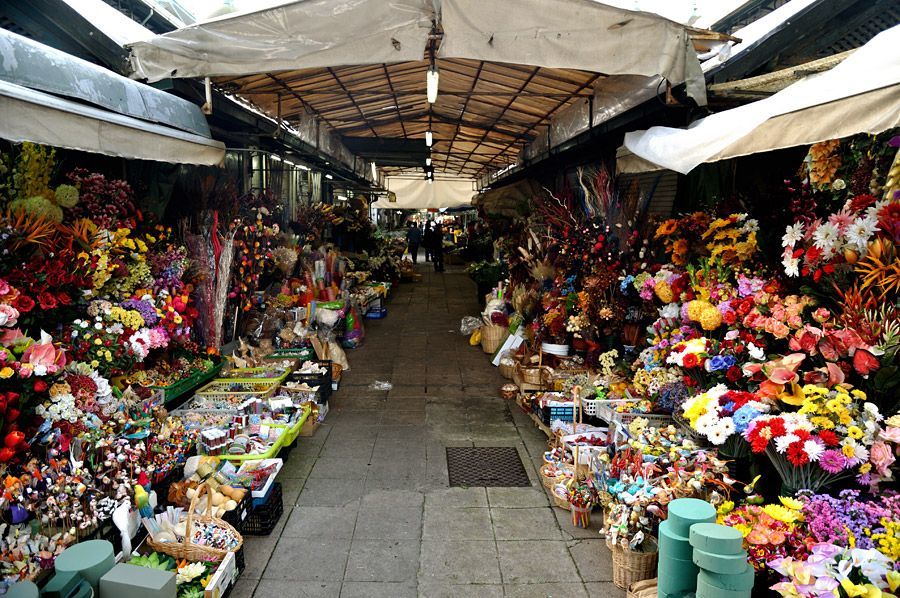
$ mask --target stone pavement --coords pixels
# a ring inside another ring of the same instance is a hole
[[[478,597],[624,597],[611,582],[611,559],[596,530],[573,529],[567,513],[551,506],[537,474],[547,439],[517,408],[497,396],[503,379],[479,347],[470,347],[458,330],[461,317],[479,313],[474,285],[460,268],[449,268],[446,274],[435,274],[419,263],[425,281],[397,286],[385,320],[366,320],[367,334],[363,347],[348,353],[351,369],[332,398],[331,411],[313,438],[302,438],[278,478],[283,486],[285,513],[270,537],[245,537],[246,568],[231,594],[232,598]],[[532,488],[452,488],[448,487],[445,446],[517,446],[532,482]],[[392,391],[373,391],[367,387],[378,379],[393,383]]]

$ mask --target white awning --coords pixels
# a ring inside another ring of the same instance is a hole
[[[900,125],[900,36],[900,25],[881,33],[831,70],[810,76],[765,99],[698,120],[686,129],[653,126],[649,130],[626,133],[623,146],[640,158],[657,165],[682,173],[687,173],[699,164],[845,137],[860,133],[878,133]]]
[[[391,202],[383,197],[371,205],[378,209],[429,209],[452,208],[470,206],[472,197],[475,193],[474,186],[474,181],[466,179],[438,179],[431,183],[419,178],[387,177],[386,182],[387,189],[396,195],[396,202]]]
[[[132,159],[153,160],[174,163],[213,165],[221,163],[224,158],[225,146],[220,142],[184,131],[144,121],[55,96],[0,80],[0,137],[14,142],[28,141],[62,148],[78,150]]]
[[[609,75],[663,76],[675,85],[687,81],[688,93],[705,104],[705,88],[700,65],[686,28],[655,14],[629,11],[590,0],[516,0],[422,0],[300,0],[271,8],[213,19],[130,45],[134,76],[154,81],[169,77],[230,76],[332,66],[367,65],[423,60],[434,21],[443,34],[437,57],[470,59],[553,68],[579,69]]]

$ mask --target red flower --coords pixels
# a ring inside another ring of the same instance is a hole
[[[683,376],[683,382],[685,386],[690,387],[696,386],[697,383],[690,377],[690,376],[687,375]]]
[[[736,320],[736,316],[734,311],[728,310],[723,315],[723,321],[729,325],[733,324]]]
[[[768,421],[768,425],[772,432],[772,436],[776,437],[785,435],[786,431],[783,420],[780,418],[774,418]]]
[[[38,379],[39,380],[35,380],[33,387],[35,392],[42,393],[46,391],[48,387],[46,383],[42,380]]]
[[[690,369],[697,367],[699,363],[698,359],[696,355],[692,353],[689,353],[684,356],[683,360],[683,364],[685,368]]]
[[[13,306],[21,313],[25,313],[30,312],[34,308],[35,304],[34,300],[28,296],[21,293],[15,300]]]
[[[829,430],[821,430],[818,435],[827,446],[836,446],[839,444],[839,440],[837,436],[833,431]]]
[[[57,300],[60,305],[67,306],[71,304],[72,300],[69,294],[65,292],[60,292],[57,296]]]
[[[56,297],[52,293],[44,291],[46,292],[41,293],[38,298],[40,307],[45,310],[55,309],[58,305]]]
[[[0,451],[0,462],[5,463],[9,461],[15,456],[15,452],[11,449],[7,447],[3,447]]]
[[[742,371],[739,367],[735,366],[731,366],[726,372],[726,379],[733,383],[739,381],[743,376]]]
[[[797,441],[790,444],[787,450],[787,458],[794,466],[801,466],[809,462],[809,457],[803,449],[802,441]]]

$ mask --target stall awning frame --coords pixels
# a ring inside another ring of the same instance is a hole
[[[11,83],[0,81],[0,137],[14,142],[26,141],[58,147],[126,158],[201,165],[218,165],[224,160],[225,146],[220,142],[191,133],[137,119],[58,97]]]

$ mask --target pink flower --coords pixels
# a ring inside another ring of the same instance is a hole
[[[66,363],[65,353],[62,349],[58,349],[50,342],[42,342],[44,343],[31,345],[25,352],[22,357],[22,364],[30,364],[37,375],[53,374],[65,367]]]
[[[3,280],[5,279],[0,279],[0,296],[4,296],[10,293],[11,288],[7,281]]]
[[[884,441],[876,441],[872,446],[870,450],[870,461],[880,475],[886,478],[890,478],[890,467],[895,461],[891,448]]]
[[[0,326],[9,327],[14,327],[20,314],[13,306],[6,304],[0,304]]]
[[[900,445],[900,427],[889,426],[884,429],[880,431],[878,437],[882,440],[895,443]]]
[[[13,329],[11,330],[3,330],[0,334],[0,345],[7,346],[7,347],[13,344],[18,339],[24,338],[24,334],[18,329]]]
[[[820,324],[823,323],[829,319],[831,315],[828,309],[823,307],[820,307],[813,311],[812,314],[813,319]]]

